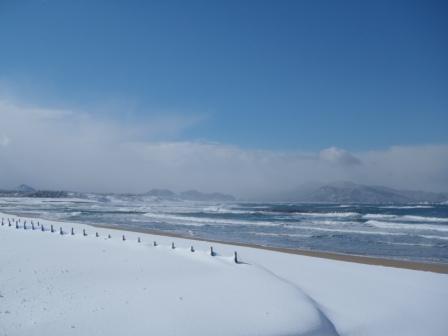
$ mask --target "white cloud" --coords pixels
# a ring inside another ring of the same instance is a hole
[[[195,123],[194,119],[175,117],[159,118],[139,123],[121,124],[111,120],[98,119],[87,113],[29,107],[0,100],[0,187],[13,187],[22,183],[28,183],[40,188],[92,191],[142,192],[152,188],[170,188],[176,190],[194,188],[206,191],[221,191],[249,197],[293,188],[309,181],[351,180],[360,183],[381,184],[402,188],[413,188],[431,190],[448,190],[448,145],[416,146],[398,146],[383,150],[351,153],[345,150],[333,147],[314,153],[247,150],[231,145],[202,142],[174,142],[166,139]]]
[[[347,151],[346,150],[335,147],[331,147],[321,151],[319,156],[323,160],[334,163],[348,166],[361,164],[361,160],[352,154]]]

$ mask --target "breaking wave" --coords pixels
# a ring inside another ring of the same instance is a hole
[[[256,226],[278,226],[283,223],[263,221],[244,220],[224,219],[209,218],[197,217],[192,217],[176,215],[167,214],[149,213],[145,213],[144,216],[162,221],[167,221],[172,223],[173,221],[177,224],[184,224],[181,222],[197,223],[197,226],[201,226],[213,224],[228,225],[233,225]]]
[[[409,222],[431,222],[444,223],[448,223],[448,218],[436,217],[417,216],[413,215],[400,215],[380,214],[367,214],[363,216],[363,218],[368,219],[375,219],[388,221]]]
[[[380,228],[399,230],[405,229],[408,230],[434,231],[447,232],[448,232],[448,226],[441,225],[421,224],[398,223],[390,222],[385,222],[374,220],[370,220],[365,223],[368,225]]]
[[[443,236],[427,235],[418,235],[421,237],[428,239],[436,239],[441,240],[448,241],[448,236]]]
[[[378,208],[385,209],[429,209],[434,207],[430,205],[406,205],[404,206],[381,206]]]
[[[328,217],[335,218],[339,217],[344,218],[353,217],[357,217],[361,216],[361,214],[356,212],[327,212],[323,213],[317,212],[294,212],[295,215],[297,215],[305,217]]]

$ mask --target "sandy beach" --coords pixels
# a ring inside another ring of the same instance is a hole
[[[166,232],[141,228],[140,229],[123,227],[119,227],[111,225],[104,225],[92,224],[93,226],[121,231],[139,232],[154,235],[185,239],[195,241],[207,242],[223,244],[227,245],[253,248],[284,253],[341,261],[365,264],[368,265],[374,265],[397,268],[448,274],[448,264],[419,262],[414,261],[398,260],[356,255],[345,254],[321,251],[313,251],[297,249],[264,246],[255,244],[232,242],[194,237]]]

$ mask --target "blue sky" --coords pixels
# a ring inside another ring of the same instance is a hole
[[[134,1],[3,1],[0,5],[0,81],[30,102],[50,106],[76,108],[119,121],[132,122],[167,115],[195,120],[181,132],[166,137],[170,140],[205,140],[251,148],[282,150],[316,150],[333,146],[354,150],[380,149],[395,145],[440,144],[448,141],[448,33],[447,6],[441,1]]]
[[[0,171],[0,188],[11,188],[24,183],[43,189],[114,192],[144,192],[152,188],[168,188],[177,191],[191,189],[226,192],[249,198],[278,194],[311,182],[349,181],[407,189],[448,192],[448,5],[441,1],[189,1],[0,0]]]

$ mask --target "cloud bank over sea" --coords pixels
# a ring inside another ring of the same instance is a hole
[[[114,119],[100,118],[87,112],[31,106],[0,98],[0,186],[5,188],[24,183],[32,184],[38,188],[109,192],[143,192],[151,188],[169,188],[175,190],[196,189],[227,192],[244,197],[273,193],[293,188],[311,181],[328,182],[338,180],[349,180],[359,183],[384,185],[395,188],[440,191],[448,191],[448,144],[434,144],[395,146],[383,149],[353,152],[335,146],[315,152],[304,151],[254,150],[227,144],[204,141],[183,141],[171,140],[173,134],[180,134],[200,120],[171,116],[136,122],[121,123]]]

